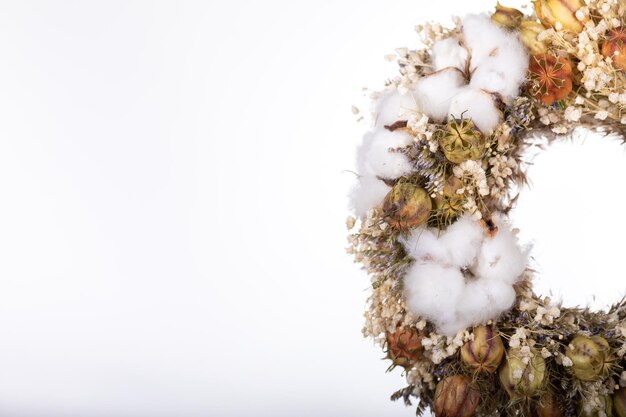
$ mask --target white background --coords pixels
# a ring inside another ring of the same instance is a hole
[[[364,86],[378,88],[396,69],[381,58],[398,46],[417,46],[413,25],[425,20],[448,21],[448,14],[490,10],[491,2],[452,0],[437,2],[353,0],[331,1],[108,1],[0,2],[0,356],[0,416],[410,416],[414,411],[388,401],[388,395],[405,384],[398,371],[386,375],[381,351],[359,335],[369,280],[345,253],[346,191],[353,182],[353,154],[363,128],[349,111]],[[569,303],[588,303],[594,291],[607,302],[619,299],[625,287],[616,283],[622,263],[622,186],[626,173],[622,149],[592,136],[584,146],[564,146],[539,156],[532,172],[537,188],[525,195],[517,223],[526,241],[537,240],[537,257],[546,276],[537,286],[564,295]]]

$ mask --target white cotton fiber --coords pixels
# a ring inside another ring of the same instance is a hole
[[[476,67],[471,77],[470,86],[492,92],[500,94],[505,101],[510,101],[519,95],[519,89],[525,80],[529,61],[528,55],[525,49],[518,39],[512,35],[508,35],[509,42],[505,42],[497,51],[495,56],[485,58],[480,65]]]
[[[448,253],[450,253],[440,238],[440,233],[446,233],[438,231],[436,228],[420,227],[415,229],[405,238],[399,238],[405,249],[408,255],[417,260],[433,260],[443,264],[452,264],[452,260]]]
[[[357,217],[361,217],[365,215],[367,211],[379,205],[383,202],[384,198],[391,189],[388,185],[374,176],[368,175],[364,175],[359,178],[357,183],[349,193],[349,203],[350,207],[354,212]]]
[[[431,52],[431,55],[433,63],[433,68],[435,72],[450,67],[455,67],[462,71],[465,70],[466,63],[468,58],[468,51],[460,43],[459,39],[454,36],[434,42]]]
[[[472,220],[470,216],[464,216],[442,233],[435,228],[421,228],[412,232],[408,237],[401,241],[407,252],[415,261],[404,278],[406,305],[412,312],[433,322],[440,333],[451,336],[467,327],[484,323],[490,319],[494,319],[511,307],[515,300],[516,295],[513,285],[520,279],[527,263],[526,253],[520,248],[514,234],[503,216],[494,216],[494,221],[498,229],[493,238],[483,223]]]
[[[420,111],[427,115],[436,122],[441,122],[445,120],[447,116],[451,100],[460,92],[460,88],[466,83],[462,72],[455,68],[448,68],[423,77],[416,83],[415,94]]]
[[[499,48],[503,47],[511,37],[507,31],[501,28],[492,22],[489,16],[482,14],[472,14],[465,17],[462,24],[462,31],[465,44],[471,51],[471,59],[470,68],[473,69],[481,65],[485,59],[497,53]]]
[[[410,173],[413,168],[408,159],[405,155],[393,150],[395,149],[406,146],[413,142],[413,137],[406,132],[398,130],[392,132],[386,129],[378,128],[365,136],[363,146],[357,151],[359,174],[369,174],[387,179],[394,179]]]
[[[460,93],[453,98],[450,104],[449,113],[454,117],[459,119],[462,117],[472,119],[476,127],[484,134],[489,134],[500,123],[502,116],[501,111],[497,108],[495,100],[492,94],[482,90],[467,86]]]
[[[502,219],[495,219],[495,223],[499,230],[493,238],[488,238],[484,240],[475,270],[476,275],[490,279],[498,280],[511,284],[517,281],[517,280],[524,271],[528,261],[526,253],[520,247],[516,237],[511,230],[507,222]]]
[[[459,302],[464,286],[464,277],[458,269],[451,267],[445,267],[436,263],[423,263],[416,261],[408,270],[404,279],[404,290],[407,307],[417,315],[427,318],[438,326],[443,326],[447,323],[455,322],[455,306]]]
[[[440,242],[448,250],[448,257],[452,263],[458,266],[465,267],[472,265],[476,259],[481,243],[484,238],[484,229],[480,223],[472,219],[470,215],[466,214],[449,227],[441,237]]]
[[[373,114],[374,124],[376,128],[384,128],[385,125],[390,125],[400,120],[408,120],[411,113],[417,111],[417,105],[416,100],[411,92],[405,94],[401,94],[395,89],[390,89],[381,93],[379,97],[375,102],[373,108]]]

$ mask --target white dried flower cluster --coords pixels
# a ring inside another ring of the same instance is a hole
[[[398,326],[403,325],[416,326],[419,322],[415,316],[410,314],[406,314],[405,310],[404,301],[393,292],[393,284],[390,280],[383,283],[373,291],[367,301],[368,309],[364,314],[365,318],[365,324],[362,332],[365,337],[370,337],[382,347],[386,341],[385,337],[387,332],[394,332]],[[426,325],[422,320],[422,327]]]
[[[425,389],[434,390],[436,386],[436,382],[428,364],[422,362],[418,362],[415,366],[408,370],[406,377],[408,384],[414,386],[413,395],[419,396],[421,392]]]
[[[491,174],[487,181],[490,189],[490,196],[497,198],[502,198],[506,196],[508,192],[507,188],[508,186],[507,179],[511,177],[515,171],[517,171],[519,167],[517,160],[513,157],[499,153],[489,159],[490,171]]]
[[[482,214],[478,206],[481,197],[486,196],[490,194],[489,184],[488,184],[485,171],[477,161],[472,160],[468,160],[453,167],[453,174],[463,182],[463,187],[457,190],[457,194],[465,196],[464,209],[472,215],[473,219],[478,220],[482,218]]]
[[[582,390],[584,393],[584,400],[582,403],[582,410],[585,415],[595,415],[599,417],[607,417],[607,410],[611,410],[611,406],[606,402],[611,400],[606,398],[612,393],[612,387],[608,388],[604,382],[600,380],[601,381],[586,382],[582,382]]]
[[[511,337],[509,341],[509,347],[515,349],[519,349],[525,341],[527,337],[530,333],[529,330],[523,327],[519,327],[521,328],[516,329],[516,331]]]

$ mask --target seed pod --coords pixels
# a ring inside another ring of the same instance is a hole
[[[394,228],[403,231],[407,231],[424,223],[428,220],[432,206],[432,201],[426,190],[416,185],[408,183],[399,183],[393,186],[392,190],[388,193],[383,202],[383,211],[385,216],[385,220]]]
[[[501,361],[504,354],[504,347],[500,335],[490,326],[480,326],[475,328],[473,332],[474,336],[474,340],[467,341],[461,349],[461,358],[466,365],[475,372],[479,372],[494,373],[497,369]]]
[[[521,20],[523,17],[523,13],[515,8],[507,7],[503,6],[498,2],[496,6],[496,11],[492,14],[491,19],[496,23],[504,27],[511,28],[511,29],[516,28],[520,25]]]
[[[621,388],[614,393],[612,397],[613,406],[613,410],[614,410],[618,417],[626,417],[626,388]]]
[[[404,328],[399,328],[393,333],[387,333],[386,337],[388,358],[392,360],[394,366],[408,367],[422,356],[423,348],[421,342],[422,338],[416,329],[412,327],[402,327]]]
[[[626,26],[620,26],[608,31],[606,34],[606,39],[602,45],[601,51],[603,56],[612,58],[613,65],[615,68],[622,71],[626,70]]]
[[[485,150],[485,139],[483,135],[474,125],[471,119],[456,119],[452,118],[448,122],[445,129],[440,133],[439,142],[448,161],[459,164],[467,160],[472,160],[479,159],[483,154]]]
[[[576,34],[581,32],[584,28],[584,23],[579,20],[575,14],[584,4],[584,0],[533,0],[536,14],[539,19],[545,26],[550,27],[557,28],[559,22],[563,29],[568,30]]]
[[[529,67],[529,72],[532,84],[531,88],[531,92],[536,99],[547,105],[551,104],[566,97],[572,91],[572,67],[567,59],[550,54],[540,54],[531,56]]]
[[[537,352],[531,351],[531,356],[527,364],[523,361],[520,350],[515,349],[509,349],[504,365],[500,368],[499,375],[500,381],[504,388],[512,399],[521,399],[531,397],[537,393],[542,386],[545,375],[546,369],[544,360]]]
[[[545,42],[539,41],[538,36],[542,31],[547,30],[542,24],[535,21],[523,21],[520,25],[519,31],[520,35],[520,39],[533,55],[540,54],[547,52],[547,46]]]
[[[531,417],[563,417],[563,410],[557,401],[552,391],[546,391],[536,403],[531,404]]]
[[[607,362],[610,348],[607,341],[603,338],[599,336],[585,337],[587,336],[576,336],[567,347],[565,354],[572,362],[571,370],[576,378],[583,381],[594,381],[599,375],[608,373],[608,366]]]
[[[433,200],[436,216],[443,224],[450,224],[464,210],[463,205],[465,200],[464,196],[456,193],[457,190],[463,187],[462,181],[454,176],[449,176],[443,185],[442,194],[437,194]]]
[[[438,384],[435,392],[434,405],[435,417],[472,417],[477,409],[480,402],[480,392],[472,383],[470,377],[459,375],[454,375],[444,379]]]

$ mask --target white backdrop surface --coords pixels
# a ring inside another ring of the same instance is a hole
[[[388,401],[388,395],[404,383],[399,371],[388,374],[380,350],[359,336],[368,280],[345,253],[346,190],[353,182],[353,154],[363,129],[349,112],[364,86],[379,87],[396,69],[381,58],[396,47],[417,45],[413,25],[425,20],[448,21],[448,14],[490,9],[492,2],[452,0],[437,2],[352,0],[332,1],[73,1],[0,1],[0,356],[0,416],[409,416],[414,411]],[[602,303],[615,300],[622,294],[620,249],[626,229],[618,220],[625,201],[618,182],[626,178],[623,153],[617,145],[597,143],[595,136],[582,146],[561,147],[537,158],[534,192],[523,196],[524,208],[515,214],[525,240],[536,241],[537,257],[546,278],[539,284],[574,303],[590,303],[590,292],[597,292]],[[588,156],[592,154],[606,181],[594,180]],[[554,165],[568,166],[568,177],[556,177]],[[606,225],[607,214],[619,224]]]

